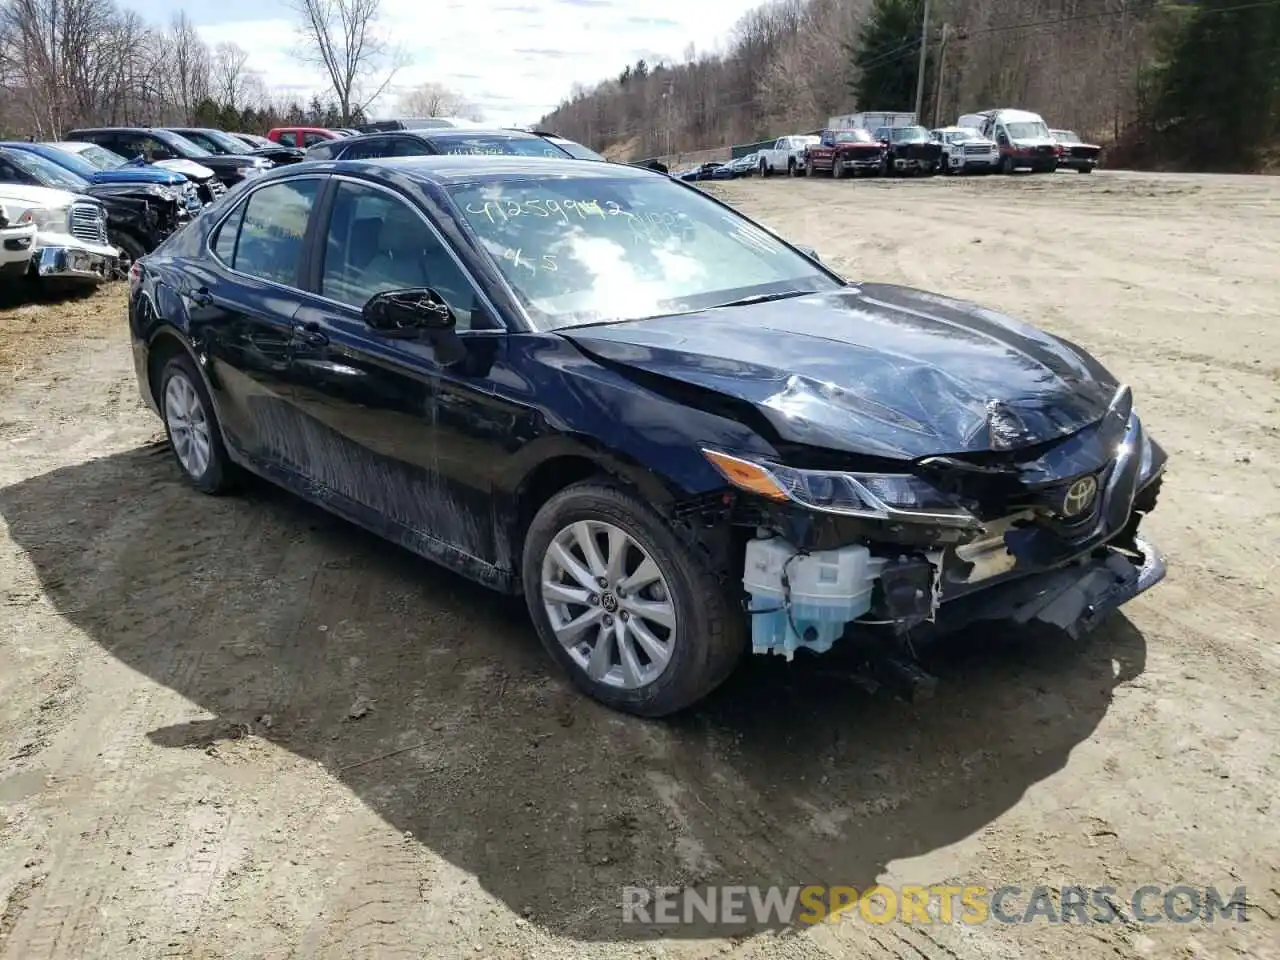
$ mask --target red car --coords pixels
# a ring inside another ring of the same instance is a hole
[[[326,128],[307,126],[289,126],[274,128],[267,133],[267,139],[285,146],[305,149],[317,143],[342,138],[345,134]]]

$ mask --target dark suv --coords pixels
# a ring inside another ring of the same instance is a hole
[[[512,155],[529,157],[570,158],[570,153],[543,137],[519,131],[452,128],[440,128],[431,130],[393,131],[361,135],[317,144],[307,149],[305,160],[351,160],[387,157],[444,154],[483,155]]]
[[[210,195],[206,200],[215,199],[228,188],[264,172],[274,165],[263,158],[246,155],[217,155],[171,130],[145,127],[139,128],[109,127],[72,130],[66,136],[67,140],[92,142],[130,159],[141,156],[149,163],[187,160],[212,170],[222,189],[205,183]]]

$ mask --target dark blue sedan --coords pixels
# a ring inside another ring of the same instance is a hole
[[[410,550],[502,591],[523,594],[541,642],[583,691],[620,710],[657,717],[692,704],[721,683],[744,652],[819,655],[836,643],[865,645],[890,678],[922,675],[910,658],[921,642],[977,620],[1042,618],[1077,634],[1163,577],[1163,560],[1136,532],[1156,500],[1166,455],[1145,433],[1130,390],[1080,348],[990,310],[943,296],[880,283],[850,284],[806,252],[687,184],[632,166],[540,157],[443,155],[317,163],[278,168],[230,193],[132,268],[128,314],[142,398],[162,417],[178,467],[196,490],[220,494],[247,472],[263,477]]]
[[[679,179],[690,182],[709,180],[728,180],[736,178],[738,174],[728,165],[716,162],[707,162],[682,172],[677,175]]]

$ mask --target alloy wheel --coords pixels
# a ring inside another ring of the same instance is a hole
[[[580,520],[561,528],[544,552],[541,575],[541,600],[555,636],[576,665],[594,681],[620,689],[636,689],[654,682],[668,666],[678,637],[678,622],[666,576],[650,554],[634,537],[616,525],[604,521]]]
[[[211,435],[208,419],[199,395],[194,386],[184,373],[176,372],[168,380],[165,391],[164,413],[175,454],[183,468],[190,477],[197,479],[203,476],[209,467],[211,454]]]

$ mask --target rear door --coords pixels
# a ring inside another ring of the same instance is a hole
[[[298,309],[313,214],[326,177],[316,174],[275,181],[252,190],[218,225],[211,237],[212,258],[202,258],[190,277],[191,288],[179,291],[187,305],[191,341],[203,344],[211,362],[211,378],[220,394],[219,410],[228,438],[242,454],[269,471],[297,472],[301,464],[293,442],[289,403],[294,314]]]

